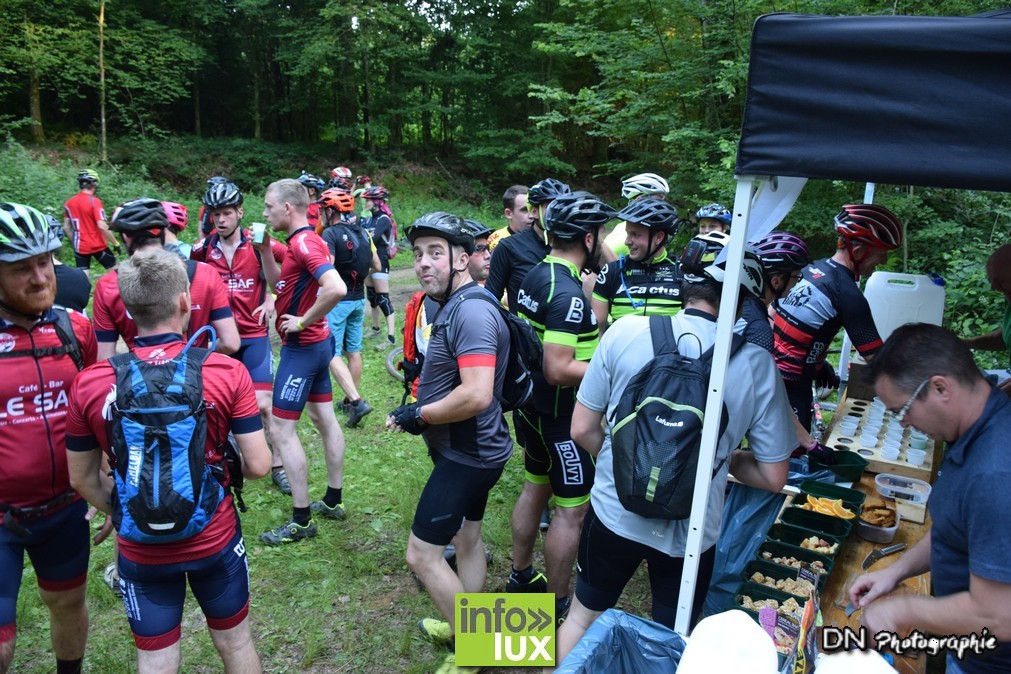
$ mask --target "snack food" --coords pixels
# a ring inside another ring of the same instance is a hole
[[[787,599],[781,604],[775,599],[762,599],[757,601],[746,595],[741,597],[740,604],[743,608],[755,611],[767,606],[775,609],[778,613],[799,618],[803,613],[803,607],[792,597]]]
[[[864,522],[873,526],[888,528],[895,526],[896,520],[896,511],[892,508],[888,507],[884,501],[878,498],[871,497],[867,500],[862,508],[860,519]]]
[[[818,497],[808,494],[805,502],[799,505],[800,508],[844,519],[851,519],[855,517],[854,513],[845,507],[841,499],[830,499],[826,497]]]
[[[774,556],[772,552],[764,551],[760,553],[762,559],[777,564],[799,569],[803,567],[808,568],[812,571],[819,574],[824,574],[827,572],[823,563],[819,560],[815,560],[809,564],[794,557]]]
[[[804,579],[794,579],[790,578],[782,579],[777,579],[766,576],[760,572],[755,572],[750,578],[751,581],[757,583],[798,596],[807,596],[813,588],[812,584],[808,581]]]
[[[836,553],[839,543],[831,543],[815,535],[811,536],[800,543],[800,547],[808,549],[818,553],[831,555]]]

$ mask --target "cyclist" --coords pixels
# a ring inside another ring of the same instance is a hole
[[[593,482],[594,467],[592,457],[571,439],[570,429],[576,391],[598,342],[597,319],[587,305],[580,278],[582,271],[599,272],[604,226],[618,213],[591,193],[575,192],[555,199],[544,213],[544,222],[552,246],[551,253],[525,276],[515,303],[520,315],[533,325],[544,346],[543,370],[534,374],[534,392],[529,402],[515,415],[516,437],[524,449],[525,482],[512,514],[513,567],[506,586],[506,592],[550,591],[555,595],[556,617],[561,623],[570,605],[569,590],[580,530]],[[533,549],[542,512],[553,495],[556,510],[544,543],[546,577],[533,568]]]
[[[30,557],[41,597],[49,612],[51,641],[56,660],[56,672],[80,673],[89,622],[85,599],[86,576],[89,566],[89,526],[86,520],[86,503],[73,491],[69,480],[65,445],[66,397],[79,369],[96,361],[96,341],[90,324],[83,314],[52,307],[57,288],[52,253],[60,247],[59,225],[30,206],[0,202],[0,359],[6,371],[0,386],[4,406],[0,426],[0,506],[4,526],[0,527],[0,673],[9,672],[15,651],[18,595],[23,578],[29,577],[22,573],[25,551]],[[71,342],[78,346],[80,365],[67,350]],[[110,532],[110,518],[105,529],[95,540],[96,544]]]
[[[712,203],[701,208],[695,213],[700,234],[714,232],[729,233],[732,221],[732,215],[729,209],[722,205],[717,203]]]
[[[527,195],[527,202],[533,213],[530,227],[512,236],[500,240],[492,259],[489,277],[485,287],[495,296],[500,298],[505,291],[508,309],[517,314],[517,295],[520,285],[528,272],[550,252],[550,247],[542,224],[544,211],[550,203],[560,196],[572,193],[569,186],[553,178],[545,178],[531,187]]]
[[[77,177],[80,191],[64,204],[65,216],[63,226],[64,231],[72,243],[77,268],[88,270],[94,257],[106,270],[116,265],[116,257],[112,251],[122,254],[122,249],[109,229],[101,200],[96,196],[99,180],[98,174],[93,169],[81,169]]]
[[[824,379],[836,379],[826,372],[826,357],[829,346],[841,327],[845,328],[854,346],[865,359],[870,360],[883,345],[868,304],[857,284],[860,277],[872,273],[877,266],[887,260],[888,253],[902,245],[902,227],[897,217],[886,208],[873,204],[845,205],[836,217],[837,251],[831,258],[819,260],[804,268],[799,283],[774,306],[774,357],[783,376],[791,403],[802,427],[811,430],[812,384],[819,375]]]
[[[491,256],[489,239],[493,232],[490,228],[480,222],[470,219],[464,219],[464,227],[475,241],[474,251],[469,258],[469,267],[471,276],[479,285],[484,286],[490,273],[490,262]]]
[[[228,354],[235,352],[240,346],[239,334],[228,301],[226,288],[217,273],[207,265],[194,261],[187,266],[192,279],[190,294],[193,303],[190,318],[190,333],[205,325],[213,325],[218,334],[217,351]],[[96,283],[92,306],[94,326],[98,343],[98,360],[104,360],[115,354],[118,339],[122,337],[128,349],[132,349],[136,331],[136,325],[123,304],[118,287],[118,277],[114,269],[99,278]],[[119,233],[130,256],[141,249],[164,246],[164,234],[168,224],[167,217],[159,201],[146,198],[137,198],[121,204],[113,214],[111,228]],[[206,346],[205,338],[199,341],[198,346]]]
[[[372,273],[366,281],[366,294],[371,307],[372,329],[367,337],[374,338],[382,337],[383,332],[380,327],[380,315],[385,316],[387,343],[381,343],[379,349],[396,344],[394,309],[389,297],[389,280],[390,260],[396,253],[396,238],[395,225],[388,205],[389,191],[384,186],[374,186],[365,190],[362,195],[367,210],[371,214],[363,224],[364,228],[369,231],[379,257],[380,271]]]
[[[530,227],[532,218],[527,202],[528,188],[523,185],[513,185],[507,189],[503,195],[504,216],[508,222],[506,226],[493,232],[488,238],[489,249],[493,252],[499,241]]]
[[[681,309],[681,282],[678,264],[667,256],[666,245],[677,229],[678,215],[675,207],[656,197],[647,197],[630,202],[616,217],[626,223],[624,245],[627,251],[617,261],[606,264],[598,275],[592,297],[592,307],[602,334],[609,323],[626,315],[673,315]]]
[[[326,183],[320,178],[303,170],[297,181],[305,187],[309,195],[310,203],[306,215],[309,225],[315,229],[319,227],[320,213],[319,205],[316,203],[321,193],[326,187]]]
[[[354,427],[373,409],[359,394],[363,365],[361,353],[365,313],[365,299],[364,282],[370,271],[379,269],[379,258],[373,248],[371,239],[358,223],[354,215],[355,199],[347,192],[331,188],[321,194],[322,219],[328,224],[321,237],[329,249],[335,267],[347,287],[347,293],[326,316],[335,341],[333,358],[330,363],[330,371],[345,394],[341,407],[348,413],[347,426]],[[347,364],[341,357],[346,354]]]
[[[192,246],[188,243],[178,240],[178,234],[185,230],[188,223],[188,214],[185,206],[174,202],[162,201],[162,206],[166,213],[169,225],[165,231],[165,249],[180,255],[184,260],[189,259]]]
[[[645,173],[632,176],[622,181],[622,197],[628,200],[629,205],[639,199],[650,197],[665,200],[670,191],[668,182],[659,175],[652,173]],[[604,241],[617,257],[627,254],[626,235],[624,223],[620,221]]]
[[[214,232],[214,225],[210,218],[210,214],[205,206],[202,202],[198,217],[200,229],[198,233],[199,238],[203,238]],[[213,176],[206,181],[207,190],[216,183],[232,182],[223,176]]]
[[[269,250],[268,243],[257,244],[263,259],[266,279],[278,289],[276,328],[282,343],[273,396],[271,429],[274,442],[278,445],[292,490],[293,510],[290,520],[260,535],[260,540],[269,545],[289,543],[318,535],[312,512],[341,521],[346,515],[342,497],[345,438],[334,414],[329,366],[334,354],[333,340],[326,315],[346,293],[346,286],[332,264],[326,244],[315,233],[307,221],[308,194],[296,180],[279,180],[267,187],[264,215],[272,229],[288,234],[288,250],[279,269]],[[327,468],[327,489],[323,500],[309,502],[307,457],[297,433],[298,423],[307,404],[310,417],[322,441]]]
[[[264,428],[270,428],[274,366],[267,325],[275,319],[275,303],[264,278],[260,252],[254,248],[250,233],[240,224],[244,214],[242,193],[233,182],[220,182],[210,186],[202,198],[216,230],[194,246],[190,256],[193,260],[208,264],[220,277],[227,291],[227,300],[235,319],[240,343],[238,350],[231,355],[242,363],[250,375]],[[290,488],[278,449],[272,446],[272,481],[284,494],[290,494]],[[270,239],[270,251],[279,264],[287,253],[284,244]]]
[[[336,188],[341,190],[350,192],[352,173],[351,169],[345,166],[339,166],[331,169],[331,179],[328,185],[329,188]]]
[[[753,250],[761,260],[764,282],[764,297],[760,299],[748,297],[745,303],[741,320],[749,326],[744,334],[754,336],[748,339],[773,353],[774,341],[772,331],[772,316],[775,309],[769,308],[775,304],[797,284],[801,276],[801,272],[811,261],[807,246],[803,239],[793,233],[773,231],[753,244]]]

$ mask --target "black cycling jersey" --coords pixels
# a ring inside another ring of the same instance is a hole
[[[774,358],[785,380],[804,381],[810,383],[814,378],[817,367],[825,358],[829,346],[841,327],[845,327],[852,343],[863,357],[872,356],[883,344],[877,330],[867,301],[856,284],[854,272],[829,258],[815,262],[804,269],[799,283],[776,306],[774,321]]]
[[[613,321],[626,315],[675,315],[682,307],[680,266],[663,252],[661,257],[649,263],[633,261],[626,255],[604,266],[598,275],[592,298],[609,304],[609,314]]]
[[[743,300],[742,316],[735,325],[735,331],[742,335],[746,341],[761,347],[772,354],[774,347],[774,338],[765,303],[749,293]]]
[[[599,336],[597,323],[583,292],[578,269],[568,261],[549,255],[526,275],[517,297],[518,314],[533,325],[542,342],[573,347],[576,360],[589,361],[598,343]],[[541,414],[556,417],[571,415],[575,402],[575,387],[549,385],[540,371],[534,374],[534,389],[532,397],[525,408]],[[521,236],[523,232],[505,241]]]
[[[485,285],[486,289],[496,297],[500,297],[505,290],[509,309],[512,313],[517,313],[517,296],[521,285],[529,271],[546,257],[551,249],[532,226],[521,232],[500,240],[492,255],[489,276]]]

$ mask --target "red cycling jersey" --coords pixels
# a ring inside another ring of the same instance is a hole
[[[106,219],[102,202],[97,196],[82,191],[66,201],[64,207],[67,218],[71,221],[74,231],[72,244],[75,252],[82,255],[86,255],[100,252],[108,247],[107,241],[97,223]]]
[[[229,304],[235,318],[240,338],[253,338],[267,336],[267,324],[259,321],[252,312],[261,305],[265,298],[266,284],[262,274],[260,259],[245,229],[239,229],[240,241],[235,249],[230,265],[224,252],[221,247],[219,234],[214,233],[194,245],[190,254],[191,259],[206,263],[217,271],[226,286]],[[280,264],[283,260],[286,253],[286,246],[271,238],[271,250],[276,261]]]
[[[221,354],[211,353],[202,368],[203,395],[206,405],[207,436],[205,448],[205,460],[209,463],[221,463],[222,455],[218,448],[230,431],[237,434],[248,433],[263,429],[250,376],[242,363]],[[70,395],[70,410],[66,421],[67,451],[92,451],[97,447],[108,453],[110,448],[107,434],[108,404],[115,399],[115,373],[107,360],[84,370],[74,382]],[[119,538],[120,551],[128,560],[141,564],[170,564],[204,558],[220,550],[235,535],[237,519],[230,494],[226,494],[211,521],[198,535],[182,541],[158,545],[141,544]],[[164,334],[137,338],[134,352],[138,357],[153,363],[164,362],[178,354],[184,345],[182,335]]]
[[[281,316],[286,315],[303,316],[315,302],[320,288],[318,280],[327,271],[334,269],[327,244],[309,227],[303,227],[289,237],[287,253],[281,265],[280,278],[276,285],[277,297],[275,306],[278,317],[277,326],[280,334]],[[283,343],[290,345],[305,345],[322,341],[330,337],[329,326],[325,315],[314,323],[305,326],[301,332],[289,333]]]
[[[127,311],[119,292],[117,271],[111,270],[96,281],[92,307],[94,328],[97,341],[105,343],[114,342],[121,336],[132,351],[137,331],[135,322]],[[218,273],[209,265],[194,261],[196,268],[190,288],[191,302],[191,312],[189,326],[190,334],[213,321],[233,316],[229,305],[227,289]],[[204,334],[195,345],[203,347],[207,345],[209,339]]]
[[[47,356],[37,359],[27,355],[3,360],[5,375],[0,383],[0,466],[0,500],[15,507],[34,507],[47,503],[68,490],[70,486],[66,459],[65,434],[69,389],[79,373],[70,355]],[[0,353],[43,347],[59,347],[62,343],[52,324],[56,316],[51,309],[30,331],[0,319]],[[93,364],[96,359],[96,344],[94,332],[86,316],[69,310],[72,326],[80,344],[85,364]]]

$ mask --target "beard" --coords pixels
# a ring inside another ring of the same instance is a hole
[[[7,297],[2,298],[4,303],[17,312],[31,316],[36,316],[40,315],[52,307],[56,296],[55,276],[48,285],[35,287],[18,291]]]

